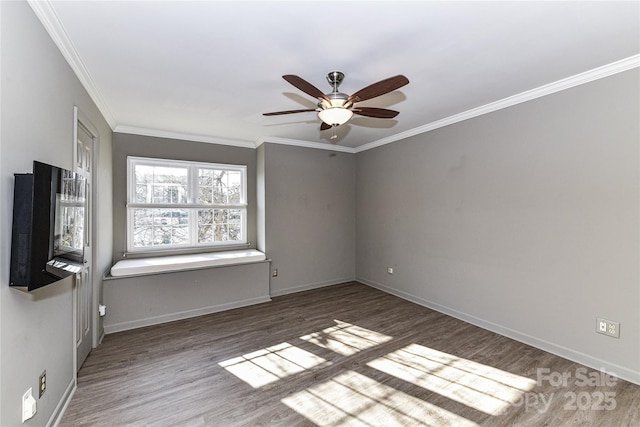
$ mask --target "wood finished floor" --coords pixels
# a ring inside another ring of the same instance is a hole
[[[59,426],[377,426],[640,426],[640,386],[606,376],[611,384],[594,384],[600,373],[567,360],[357,283],[350,283],[274,298],[273,302],[105,336],[103,343],[91,353],[79,373],[77,390]],[[537,369],[548,369],[548,377],[539,377]],[[564,385],[561,375],[570,376]]]

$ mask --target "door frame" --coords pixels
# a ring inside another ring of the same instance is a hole
[[[99,317],[98,308],[100,295],[98,291],[99,289],[95,272],[96,256],[97,226],[96,222],[97,202],[97,196],[96,167],[98,158],[99,136],[97,129],[89,119],[82,112],[77,106],[73,106],[73,152],[72,167],[75,172],[78,158],[77,148],[78,128],[79,124],[86,129],[92,136],[91,165],[91,192],[90,203],[91,215],[89,229],[91,234],[90,238],[91,262],[90,274],[92,298],[89,309],[89,313],[92,331],[91,336],[91,347],[95,348],[98,344],[101,337],[98,332],[99,322]],[[78,364],[76,343],[78,338],[77,333],[77,322],[79,321],[77,312],[76,289],[74,285],[72,298],[73,306],[72,310],[73,334],[72,344],[73,350],[73,366],[74,380],[77,385],[77,373],[79,368]]]

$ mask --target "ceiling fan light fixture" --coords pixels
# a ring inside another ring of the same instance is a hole
[[[324,109],[318,112],[318,117],[325,123],[332,126],[338,126],[343,124],[349,121],[353,115],[353,113],[351,110],[341,107],[332,107],[330,108]]]

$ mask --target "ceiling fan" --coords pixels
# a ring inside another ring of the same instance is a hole
[[[409,83],[408,79],[403,75],[397,75],[372,84],[350,95],[339,92],[338,89],[344,78],[344,73],[335,70],[327,75],[327,80],[334,90],[326,95],[310,83],[296,75],[283,75],[285,80],[306,94],[318,99],[317,109],[303,109],[264,113],[263,116],[271,116],[316,111],[322,122],[320,130],[324,130],[344,124],[355,114],[368,117],[389,119],[397,116],[400,112],[383,108],[367,107],[356,107],[355,103],[371,99],[393,91]]]

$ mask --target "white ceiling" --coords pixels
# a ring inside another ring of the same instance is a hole
[[[30,3],[74,68],[112,127],[117,131],[252,145],[267,140],[305,144],[336,144],[351,150],[387,142],[462,118],[499,108],[505,98],[524,99],[522,93],[544,94],[544,87],[560,88],[560,81],[621,60],[626,68],[637,67],[640,49],[640,1],[551,2],[325,1],[198,1],[57,1]],[[376,81],[401,73],[408,77],[411,83],[402,89],[359,104],[400,110],[400,115],[391,120],[357,117],[337,129],[338,139],[331,141],[332,130],[320,132],[316,112],[270,117],[261,115],[265,112],[315,107],[316,101],[280,78],[285,74],[296,74],[326,92],[331,90],[324,77],[335,69],[347,74],[340,91],[350,94]]]

